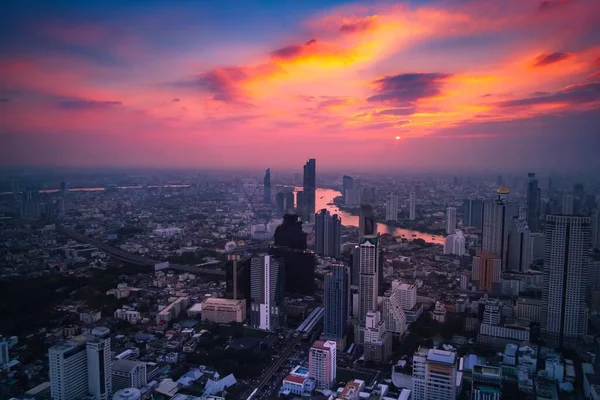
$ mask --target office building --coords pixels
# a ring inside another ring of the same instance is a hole
[[[466,241],[463,233],[459,229],[453,233],[447,236],[444,243],[444,254],[451,254],[459,256],[463,256],[466,252],[466,244],[465,246]]]
[[[410,192],[409,197],[409,219],[412,221],[416,219],[416,195],[414,190]]]
[[[294,202],[294,193],[291,189],[289,190],[285,190],[279,191],[275,196],[276,215],[280,216],[284,216],[282,215],[293,213],[295,205]]]
[[[322,390],[329,389],[336,379],[336,368],[337,364],[336,359],[336,341],[315,341],[309,351],[309,373],[311,377],[315,379],[315,388]]]
[[[251,276],[250,271],[251,268],[250,263],[251,259],[247,258],[243,259],[239,254],[228,254],[228,260],[225,266],[226,276],[226,297],[230,299],[245,299],[249,303],[251,298],[250,293]]]
[[[429,349],[421,347],[415,352],[413,359],[413,385],[412,400],[430,400],[434,399],[455,400],[457,397],[457,384],[456,380],[457,370],[457,358],[455,352],[436,349]]]
[[[463,202],[463,226],[468,227],[473,227],[479,230],[482,230],[483,224],[483,200],[464,199]]]
[[[529,179],[527,189],[527,207],[526,212],[527,220],[527,224],[532,232],[538,232],[540,229],[541,201],[541,190],[538,186],[538,182],[535,176],[535,173],[529,173],[528,176]]]
[[[269,204],[271,203],[271,179],[270,168],[266,168],[265,175],[263,180],[264,184],[264,188],[263,199],[264,203]]]
[[[377,310],[378,300],[379,276],[379,248],[377,236],[372,235],[361,237],[360,248],[360,263],[359,270],[360,274],[359,281],[359,322],[364,324],[366,316],[369,311]]]
[[[78,338],[78,340],[73,339],[63,343],[58,344],[50,348],[48,353],[49,359],[49,377],[51,385],[51,396],[53,400],[74,400],[88,394],[88,377],[87,354],[85,344],[85,338]]]
[[[351,269],[351,285],[358,287],[359,283],[360,271],[360,247],[355,245],[351,252],[351,262],[352,260]]]
[[[575,214],[580,214],[584,211],[586,199],[586,195],[583,183],[576,183],[573,190],[574,204],[573,210]]]
[[[304,199],[303,210],[304,211],[303,220],[309,222],[314,222],[315,209],[316,205],[316,159],[309,159],[304,167],[303,186]]]
[[[591,240],[591,221],[590,217],[554,215],[546,216],[545,243],[545,253],[543,273],[544,279],[542,297],[541,333],[549,344],[556,347],[570,347],[587,332],[587,315],[586,302],[589,255]]]
[[[242,323],[246,320],[246,299],[227,299],[210,297],[202,302],[202,319],[217,323],[228,324],[233,322]]]
[[[284,267],[280,261],[270,255],[261,255],[252,258],[251,263],[251,325],[260,329],[267,330],[273,330],[280,326],[283,317],[284,281],[283,282]]]
[[[303,190],[298,190],[296,193],[296,213],[302,218],[305,214],[306,205],[305,194]]]
[[[595,248],[596,249],[600,249],[600,210],[597,210],[594,214],[593,218],[592,219],[592,243],[591,247]]]
[[[323,209],[315,215],[315,251],[318,255],[336,258],[340,258],[341,254],[341,220],[337,214],[332,215],[325,209]]]
[[[60,181],[60,193],[63,195],[65,195],[67,191],[67,186],[66,182],[62,181],[61,183]]]
[[[394,336],[402,337],[405,333],[407,328],[406,320],[406,316],[403,310],[400,296],[397,292],[391,291],[386,294],[382,299],[382,319],[384,320],[386,331],[390,333]]]
[[[397,221],[398,217],[399,201],[398,195],[395,193],[389,193],[386,198],[386,221]]]
[[[412,284],[401,283],[397,280],[392,282],[392,291],[398,293],[399,297],[400,304],[403,310],[410,310],[416,305],[417,299],[417,289],[416,285]]]
[[[453,207],[447,207],[446,212],[446,233],[448,234],[452,234],[456,232],[456,209]]]
[[[352,177],[344,175],[342,181],[342,196],[343,194],[345,204],[348,204],[347,198],[348,198],[349,191],[354,189],[354,180]]]
[[[112,362],[111,349],[110,332],[108,328],[98,327],[91,330],[94,337],[86,342],[88,386],[89,393],[93,396],[95,400],[108,400],[112,393]]]
[[[365,361],[371,361],[377,363],[383,364],[387,362],[391,354],[392,346],[392,334],[386,330],[386,325],[381,316],[381,312],[377,311],[369,311],[366,315],[364,333],[364,353]]]
[[[543,302],[539,299],[531,298],[519,297],[516,303],[516,308],[515,312],[518,319],[524,319],[529,321],[533,323],[540,323],[541,311]]]
[[[493,293],[499,293],[500,291],[502,282],[501,277],[502,272],[501,261],[497,254],[486,252],[481,252],[473,257],[472,266],[472,283],[478,288],[476,290]]]
[[[363,204],[360,206],[359,221],[359,240],[364,236],[373,235],[377,235],[377,230],[375,216],[371,205],[367,204]]]
[[[471,400],[500,400],[502,392],[502,369],[499,367],[484,365],[475,365],[472,370],[471,393]]]
[[[506,270],[524,272],[530,269],[530,265],[532,261],[532,253],[533,249],[532,236],[526,221],[517,217],[513,217],[509,224]]]
[[[507,200],[510,192],[507,188],[503,187],[497,190],[497,199],[484,202],[483,225],[481,243],[481,251],[493,253],[499,255],[502,261],[502,268],[506,270],[507,257],[509,225],[513,217],[518,216],[518,204]]]
[[[573,195],[569,194],[563,194],[562,199],[562,209],[561,213],[564,215],[574,215],[575,213],[575,198]]]
[[[147,368],[145,362],[128,360],[114,360],[112,363],[112,388],[113,392],[128,388],[135,388],[139,389],[147,385]]]
[[[32,190],[26,190],[22,192],[22,197],[21,201],[20,208],[21,217],[32,220],[40,218],[42,211],[39,192]]]
[[[9,352],[9,344],[1,335],[0,337],[0,371],[8,370],[9,368],[10,363]]]
[[[323,334],[326,339],[330,339],[336,341],[342,339],[345,335],[350,316],[350,284],[349,271],[348,267],[343,264],[334,264],[324,277],[324,315]]]

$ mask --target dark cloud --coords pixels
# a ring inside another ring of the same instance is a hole
[[[414,107],[407,107],[405,108],[386,109],[375,113],[378,116],[404,116],[411,115],[414,113],[415,109]]]
[[[540,4],[538,9],[542,12],[549,11],[567,4],[572,2],[572,0],[543,0]]]
[[[221,101],[235,101],[239,100],[240,95],[237,84],[248,78],[247,74],[241,67],[222,67],[200,74],[194,84],[196,84],[210,92],[213,93],[213,99]]]
[[[493,95],[490,93],[488,93],[481,96],[483,98],[491,97]]]
[[[374,102],[385,102],[404,105],[409,104],[419,99],[432,97],[439,94],[444,83],[451,75],[442,73],[407,73],[397,75],[384,77],[373,82],[377,87],[376,94],[368,98],[367,101]]]
[[[600,102],[600,83],[593,83],[589,84],[583,84],[570,86],[556,92],[527,98],[512,100],[496,103],[496,106],[501,108],[524,107],[542,104],[564,103],[573,105],[578,104],[586,104],[596,102]]]
[[[288,60],[293,59],[298,57],[306,51],[312,46],[316,45],[318,43],[316,39],[312,39],[302,45],[292,45],[281,48],[271,52],[271,57],[277,59]]]
[[[347,23],[343,24],[340,28],[340,32],[345,33],[353,33],[366,31],[374,27],[376,23],[376,16],[370,16],[351,23]]]
[[[107,109],[122,105],[122,102],[118,101],[100,101],[84,99],[66,99],[58,102],[59,107],[64,109],[79,110]]]
[[[10,99],[8,98],[0,98],[0,103],[5,103],[10,102]]]
[[[571,57],[574,55],[570,53],[556,52],[551,53],[545,53],[538,56],[535,60],[534,67],[540,67],[556,63]]]
[[[172,102],[180,102],[180,99],[179,98],[176,98],[172,99]]]

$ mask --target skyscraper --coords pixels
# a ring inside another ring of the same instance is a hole
[[[284,293],[284,267],[280,261],[269,255],[261,255],[252,258],[251,263],[251,323],[253,327],[257,327],[264,330],[272,330],[280,326],[282,316]]]
[[[591,243],[591,221],[590,217],[554,215],[546,216],[545,241],[545,256],[544,261],[541,324],[541,332],[548,344],[557,347],[570,347],[587,332],[587,313],[586,304],[589,251]]]
[[[351,285],[355,286],[359,286],[360,266],[360,248],[359,246],[355,246],[352,250],[352,258],[351,281]]]
[[[517,217],[513,217],[509,224],[509,229],[507,255],[507,261],[506,266],[507,270],[524,272],[528,270],[532,261],[532,236],[527,224],[524,220]]]
[[[448,234],[452,234],[456,232],[456,209],[453,207],[447,207],[446,212],[446,222],[447,224],[446,229],[446,233]]]
[[[264,181],[264,201],[267,205],[271,203],[271,179],[270,168],[267,168],[265,172]]]
[[[415,192],[414,190],[410,192],[409,199],[409,218],[411,221],[416,219],[416,197]]]
[[[575,213],[576,208],[575,203],[575,198],[573,195],[569,194],[563,194],[562,199],[562,210],[561,214],[566,215],[574,215]]]
[[[60,181],[60,192],[62,195],[66,194],[67,190],[67,186],[66,182],[62,181],[61,183]]]
[[[371,361],[382,364],[387,362],[391,354],[392,344],[392,334],[386,330],[386,325],[381,316],[381,312],[373,310],[368,312],[366,316],[364,335],[364,353],[365,361]]]
[[[585,202],[586,200],[586,196],[584,186],[582,183],[576,183],[574,186],[573,192],[574,200],[574,212],[575,214],[579,214],[583,211]]]
[[[406,316],[403,310],[402,304],[399,293],[393,291],[386,293],[382,300],[382,317],[385,323],[386,331],[390,332],[392,335],[400,337],[404,334],[407,328],[406,323]]]
[[[454,233],[449,235],[445,238],[444,247],[444,254],[452,254],[462,256],[466,253],[466,248],[465,246],[466,240],[461,230],[458,230]]]
[[[477,290],[487,292],[496,293],[500,292],[502,267],[501,266],[501,260],[497,254],[486,252],[480,252],[473,258],[472,265],[472,279],[473,283],[477,288]]]
[[[527,190],[527,209],[526,213],[527,217],[527,222],[529,229],[533,232],[538,232],[540,225],[541,199],[541,190],[538,186],[538,182],[535,176],[535,173],[529,173],[528,176],[529,180]]]
[[[348,191],[354,189],[354,180],[352,177],[344,175],[343,177],[342,188],[342,194],[344,198],[345,204],[347,199],[348,193]]]
[[[88,383],[89,393],[93,396],[95,400],[106,400],[112,397],[112,373],[111,369],[112,363],[110,332],[108,328],[98,327],[92,330],[93,339],[87,341],[86,345],[88,374]]]
[[[303,187],[304,197],[304,211],[303,220],[308,221],[314,221],[315,210],[316,204],[316,160],[311,158],[307,162],[304,167]]]
[[[508,200],[509,190],[504,187],[497,191],[497,199],[484,202],[482,239],[481,252],[490,252],[499,255],[502,261],[502,268],[506,270],[507,260],[508,238],[509,224],[513,217],[518,215],[518,204]]]
[[[398,196],[396,193],[389,193],[386,198],[386,220],[389,221],[396,221],[398,217],[398,205],[399,201]]]
[[[341,255],[341,220],[337,214],[332,215],[325,209],[323,209],[315,215],[315,252],[320,255],[330,257],[339,258]]]
[[[377,310],[378,300],[379,276],[379,248],[377,236],[372,235],[361,237],[360,244],[360,266],[359,289],[359,322],[364,324],[366,316],[369,311]]]
[[[329,389],[336,379],[336,369],[337,365],[336,356],[336,342],[332,341],[315,341],[309,351],[309,375],[315,379],[315,387],[322,390]]]
[[[480,230],[482,229],[483,219],[483,200],[464,199],[463,202],[463,226],[474,227]]]
[[[420,347],[414,355],[413,360],[413,390],[412,395],[414,400],[429,400],[434,399],[455,400],[457,396],[456,379],[457,368],[456,365],[456,353],[454,352],[437,349],[429,349]]]
[[[250,267],[251,260],[250,258],[242,259],[240,255],[236,254],[228,254],[228,260],[225,267],[226,273],[226,297],[230,299],[246,299],[248,304],[250,304],[251,294],[250,296],[251,288],[251,265]]]
[[[371,235],[376,235],[377,231],[376,223],[374,213],[371,205],[367,204],[363,204],[360,208],[359,221],[359,239],[364,236]]]
[[[594,215],[592,220],[593,224],[592,229],[592,247],[596,249],[600,249],[600,210],[597,210]]]
[[[344,337],[350,316],[350,283],[348,267],[343,264],[334,264],[324,277],[324,317],[323,334],[325,338],[337,341]]]

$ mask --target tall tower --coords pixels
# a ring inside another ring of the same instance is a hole
[[[304,198],[304,204],[303,206],[304,210],[303,220],[312,222],[315,214],[316,202],[316,160],[311,158],[307,162],[304,166],[303,186]]]
[[[498,197],[495,200],[485,201],[483,211],[483,223],[481,252],[487,252],[494,253],[500,256],[503,270],[506,269],[507,261],[508,238],[509,224],[513,217],[518,215],[518,204],[509,201],[508,198],[510,192],[507,188],[503,187],[497,190]]]
[[[338,340],[344,337],[350,316],[350,281],[348,268],[343,264],[334,264],[329,272],[324,275],[324,319],[323,334],[326,339]]]
[[[359,299],[359,322],[363,324],[366,320],[366,316],[369,311],[377,310],[378,304],[379,272],[379,249],[377,236],[373,235],[361,237],[360,246],[360,256]]]
[[[92,330],[93,339],[89,340],[86,344],[88,371],[88,381],[89,393],[94,396],[95,400],[106,400],[112,397],[112,362],[111,349],[110,332],[108,328],[98,327]]]
[[[592,227],[592,247],[598,249],[600,249],[600,210],[597,210],[594,215],[592,219],[593,226]]]
[[[406,316],[403,310],[400,294],[396,292],[392,291],[383,296],[382,307],[382,316],[386,327],[386,331],[390,332],[393,335],[401,337],[407,329],[406,320]]]
[[[538,232],[540,225],[541,197],[541,190],[538,186],[538,181],[535,176],[535,173],[529,173],[528,176],[529,180],[527,190],[527,222],[529,229],[533,232]]]
[[[48,353],[49,359],[49,376],[51,387],[51,398],[54,400],[74,400],[88,393],[88,379],[87,354],[85,344],[85,338],[78,338],[78,340],[73,339],[63,343],[58,344],[50,348]]]
[[[374,213],[371,205],[367,204],[363,204],[360,208],[359,221],[359,241],[363,236],[376,235],[377,231],[376,223]]]
[[[409,219],[412,221],[416,219],[416,195],[414,190],[410,192],[409,199]]]
[[[475,227],[480,230],[482,229],[483,213],[483,200],[468,199],[464,199],[463,202],[463,226]]]
[[[472,259],[472,280],[479,291],[498,293],[500,290],[502,269],[501,268],[501,260],[497,254],[485,252],[480,252]]]
[[[386,220],[389,221],[397,221],[398,217],[398,205],[399,201],[398,196],[396,193],[389,193],[386,198]]]
[[[413,390],[412,394],[414,400],[425,400],[436,399],[455,400],[457,395],[456,384],[456,352],[433,349],[420,348],[414,353],[413,364]]]
[[[335,382],[336,376],[336,369],[337,365],[336,356],[336,342],[332,341],[315,341],[309,351],[309,374],[316,380],[315,387],[322,390],[327,389]]]
[[[345,202],[346,200],[348,195],[347,191],[354,189],[354,180],[352,177],[344,175],[343,177],[343,181],[342,194],[344,198]]]
[[[506,265],[508,270],[524,272],[528,270],[532,261],[532,236],[527,224],[524,220],[517,217],[513,217],[509,224],[508,246],[507,253],[507,263]]]
[[[271,203],[271,179],[270,168],[267,168],[265,172],[264,181],[264,201],[267,205]]]
[[[452,234],[456,232],[456,209],[453,207],[447,207],[446,212],[446,223],[447,221],[446,232],[448,234]]]
[[[591,243],[591,221],[589,217],[555,215],[550,215],[546,217],[545,240],[545,253],[543,273],[542,309],[541,320],[541,332],[549,344],[558,347],[570,347],[587,332],[587,311],[586,304],[589,251]]]
[[[332,215],[325,209],[323,209],[315,215],[315,252],[320,255],[330,257],[339,258],[341,255],[341,220],[337,214]]]
[[[282,315],[284,287],[283,272],[284,267],[279,261],[269,255],[261,255],[252,258],[251,263],[251,323],[253,327],[257,327],[264,330],[272,330],[276,328],[280,325]]]

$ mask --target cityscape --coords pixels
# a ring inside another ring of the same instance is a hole
[[[424,0],[383,1],[311,0],[136,1],[8,0],[0,6],[0,58],[0,400],[600,400],[600,23],[599,0]]]

